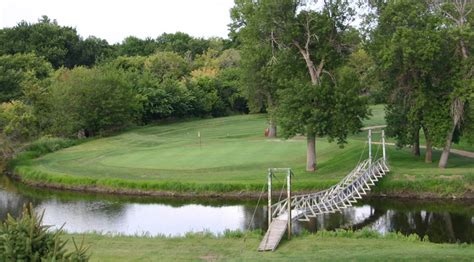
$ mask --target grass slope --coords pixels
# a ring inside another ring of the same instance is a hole
[[[84,236],[85,243],[90,246],[91,261],[471,261],[474,256],[474,245],[440,244],[435,244],[427,242],[421,242],[413,238],[397,236],[388,237],[366,236],[349,233],[349,236],[336,236],[332,233],[317,234],[296,237],[289,241],[283,241],[275,252],[268,252],[262,253],[255,251],[262,237],[255,234],[247,237],[215,237],[207,235],[191,235],[186,237],[172,238],[159,237],[151,238],[147,237],[105,236],[90,234]],[[83,236],[73,235],[78,240]],[[69,248],[73,249],[73,245],[69,242]]]
[[[317,140],[317,153],[319,169],[316,173],[308,173],[304,171],[306,155],[306,142],[304,138],[298,138],[287,140],[267,139],[262,135],[266,125],[266,115],[243,115],[228,117],[163,124],[133,129],[116,136],[94,140],[33,159],[20,159],[15,166],[15,172],[25,180],[68,185],[79,185],[146,190],[162,190],[184,192],[195,192],[260,191],[265,182],[267,167],[291,167],[296,174],[294,185],[295,190],[306,190],[323,189],[338,182],[343,177],[355,166],[361,157],[365,159],[367,152],[364,133],[351,136],[348,144],[341,150],[336,143],[328,143],[324,137]],[[434,192],[438,194],[461,194],[473,191],[474,177],[474,160],[453,155],[450,157],[449,168],[445,170],[438,169],[435,164],[425,164],[422,159],[411,156],[408,150],[400,150],[390,147],[388,153],[393,172],[381,184],[376,190],[380,192]],[[364,124],[369,125],[383,125],[383,106],[375,106],[373,110],[374,116]],[[373,152],[381,156],[381,150],[379,145]],[[434,152],[434,159],[439,158],[439,152]],[[201,143],[198,137],[198,131],[201,135]],[[380,139],[374,134],[374,141]]]

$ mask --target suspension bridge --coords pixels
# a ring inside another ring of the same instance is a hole
[[[338,212],[348,207],[350,207],[370,191],[377,181],[389,172],[389,167],[386,154],[384,130],[381,131],[382,157],[373,160],[372,151],[372,129],[368,129],[368,135],[369,155],[367,159],[360,161],[352,171],[337,184],[325,190],[314,193],[291,196],[291,181],[293,174],[290,168],[272,168],[268,170],[268,229],[258,248],[258,251],[274,251],[277,247],[285,233],[288,232],[288,239],[291,239],[291,226],[293,221],[309,221],[309,218],[324,214]],[[278,173],[282,173],[286,174],[286,178],[287,198],[272,205],[272,178]]]

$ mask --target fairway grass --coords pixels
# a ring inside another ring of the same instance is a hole
[[[117,190],[140,191],[140,193],[162,191],[202,193],[259,192],[266,181],[266,170],[271,167],[291,167],[296,175],[293,183],[295,191],[307,191],[324,189],[336,183],[355,167],[359,160],[367,157],[367,146],[362,133],[350,137],[346,146],[342,149],[335,143],[328,143],[325,138],[318,138],[317,143],[318,172],[310,173],[305,171],[306,149],[306,140],[302,136],[287,140],[265,138],[263,134],[267,124],[266,115],[241,115],[228,117],[187,121],[136,128],[115,136],[93,140],[33,159],[26,157],[15,162],[14,171],[26,183],[75,187],[82,189],[99,188],[111,191]],[[451,154],[449,162],[449,168],[444,170],[436,168],[436,163],[426,165],[421,158],[413,157],[408,150],[399,150],[389,146],[388,154],[392,172],[374,190],[379,193],[431,193],[441,196],[461,196],[472,193],[474,186],[474,160]],[[383,124],[383,106],[373,107],[374,116],[364,123],[369,126]],[[380,146],[374,146],[373,153],[380,157],[382,152]],[[284,177],[275,179],[277,185],[283,182]],[[434,152],[434,161],[439,157],[439,152]],[[373,141],[377,141],[381,138],[376,134]]]
[[[253,233],[240,236],[218,236],[191,234],[185,237],[178,237],[170,238],[162,237],[106,236],[93,234],[79,235],[68,235],[78,240],[84,238],[85,244],[90,246],[91,261],[471,261],[474,256],[474,246],[466,244],[437,244],[426,242],[422,242],[411,236],[406,237],[392,233],[384,237],[368,231],[363,231],[358,233],[346,232],[333,233],[324,231],[316,234],[306,235],[295,237],[290,241],[283,241],[275,252],[257,252],[256,250],[261,239],[260,235]],[[69,243],[68,249],[73,249],[72,243]]]

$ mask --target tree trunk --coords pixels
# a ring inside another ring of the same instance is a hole
[[[412,149],[412,153],[416,156],[420,156],[420,150],[419,133],[419,129],[415,132],[414,137],[414,141]]]
[[[446,168],[449,156],[452,143],[452,140],[455,129],[455,127],[453,127],[451,131],[450,133],[449,131],[448,137],[446,141],[446,144],[444,148],[441,156],[439,161],[439,165],[437,165],[441,168]]]
[[[423,131],[425,135],[426,145],[425,159],[425,163],[432,163],[432,145],[427,128],[423,127]]]
[[[316,138],[314,134],[308,134],[307,139],[307,162],[306,171],[310,172],[314,172],[316,169]]]
[[[428,138],[426,138],[426,148],[425,159],[425,163],[432,163],[432,144],[430,139]]]
[[[270,120],[269,127],[268,138],[273,138],[277,137],[277,126],[275,122],[276,121]]]

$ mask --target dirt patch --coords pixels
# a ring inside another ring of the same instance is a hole
[[[205,256],[200,256],[199,258],[204,261],[212,262],[214,261],[218,261],[220,257],[218,255],[210,254]]]
[[[404,177],[405,179],[403,180],[407,179],[405,180],[411,181],[415,181],[416,180],[416,176],[412,175],[409,175],[405,174]]]
[[[439,177],[440,179],[449,180],[462,180],[464,177],[460,175],[453,175],[449,176],[441,175]]]

